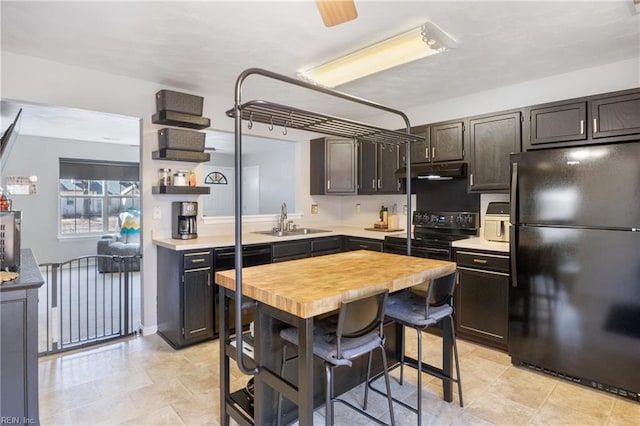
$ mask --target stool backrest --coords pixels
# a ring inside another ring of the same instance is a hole
[[[338,318],[338,323],[336,333],[338,348],[338,355],[340,358],[340,344],[342,337],[349,338],[356,338],[364,335],[378,328],[381,337],[383,334],[383,323],[385,312],[386,304],[389,292],[385,289],[374,294],[357,298],[342,302]]]
[[[427,289],[425,305],[425,318],[429,317],[429,307],[437,307],[445,305],[453,306],[453,296],[458,273],[457,270],[449,274],[441,277],[439,277],[431,280]]]

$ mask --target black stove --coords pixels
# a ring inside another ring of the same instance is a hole
[[[445,212],[415,211],[413,215],[413,232],[411,240],[411,256],[447,260],[453,260],[452,242],[462,239],[476,237],[478,233],[479,220],[478,213],[462,212]],[[385,236],[384,251],[390,253],[407,254],[407,235]]]

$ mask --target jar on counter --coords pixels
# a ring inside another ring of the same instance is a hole
[[[171,184],[171,169],[167,168],[160,168],[159,171],[159,185],[162,186],[170,186]]]
[[[187,186],[188,184],[188,177],[189,171],[187,170],[177,170],[173,175],[173,185],[176,186]]]

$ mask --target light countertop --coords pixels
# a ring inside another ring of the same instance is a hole
[[[243,233],[242,238],[242,244],[248,244],[271,243],[275,242],[343,235],[348,236],[384,240],[385,235],[392,235],[403,234],[405,230],[394,232],[370,231],[363,228],[344,226],[319,227],[318,228],[331,230],[328,232],[294,235],[281,237],[250,232]],[[153,238],[153,244],[178,251],[232,246],[236,243],[234,234],[226,234],[228,235],[200,236],[196,239],[186,240],[182,240],[167,238]]]
[[[500,252],[509,253],[510,247],[508,242],[499,242],[489,241],[481,237],[473,238],[455,241],[451,244],[455,248],[463,248],[480,250],[495,251]]]

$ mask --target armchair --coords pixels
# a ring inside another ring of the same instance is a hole
[[[128,211],[120,214],[119,218],[120,230],[119,234],[111,234],[103,236],[97,243],[97,254],[111,256],[134,256],[140,254],[140,217],[138,211]],[[119,272],[121,267],[120,263],[105,257],[98,257],[98,271],[102,273],[107,272]],[[131,264],[131,271],[140,271],[140,263],[139,259],[134,259]]]

